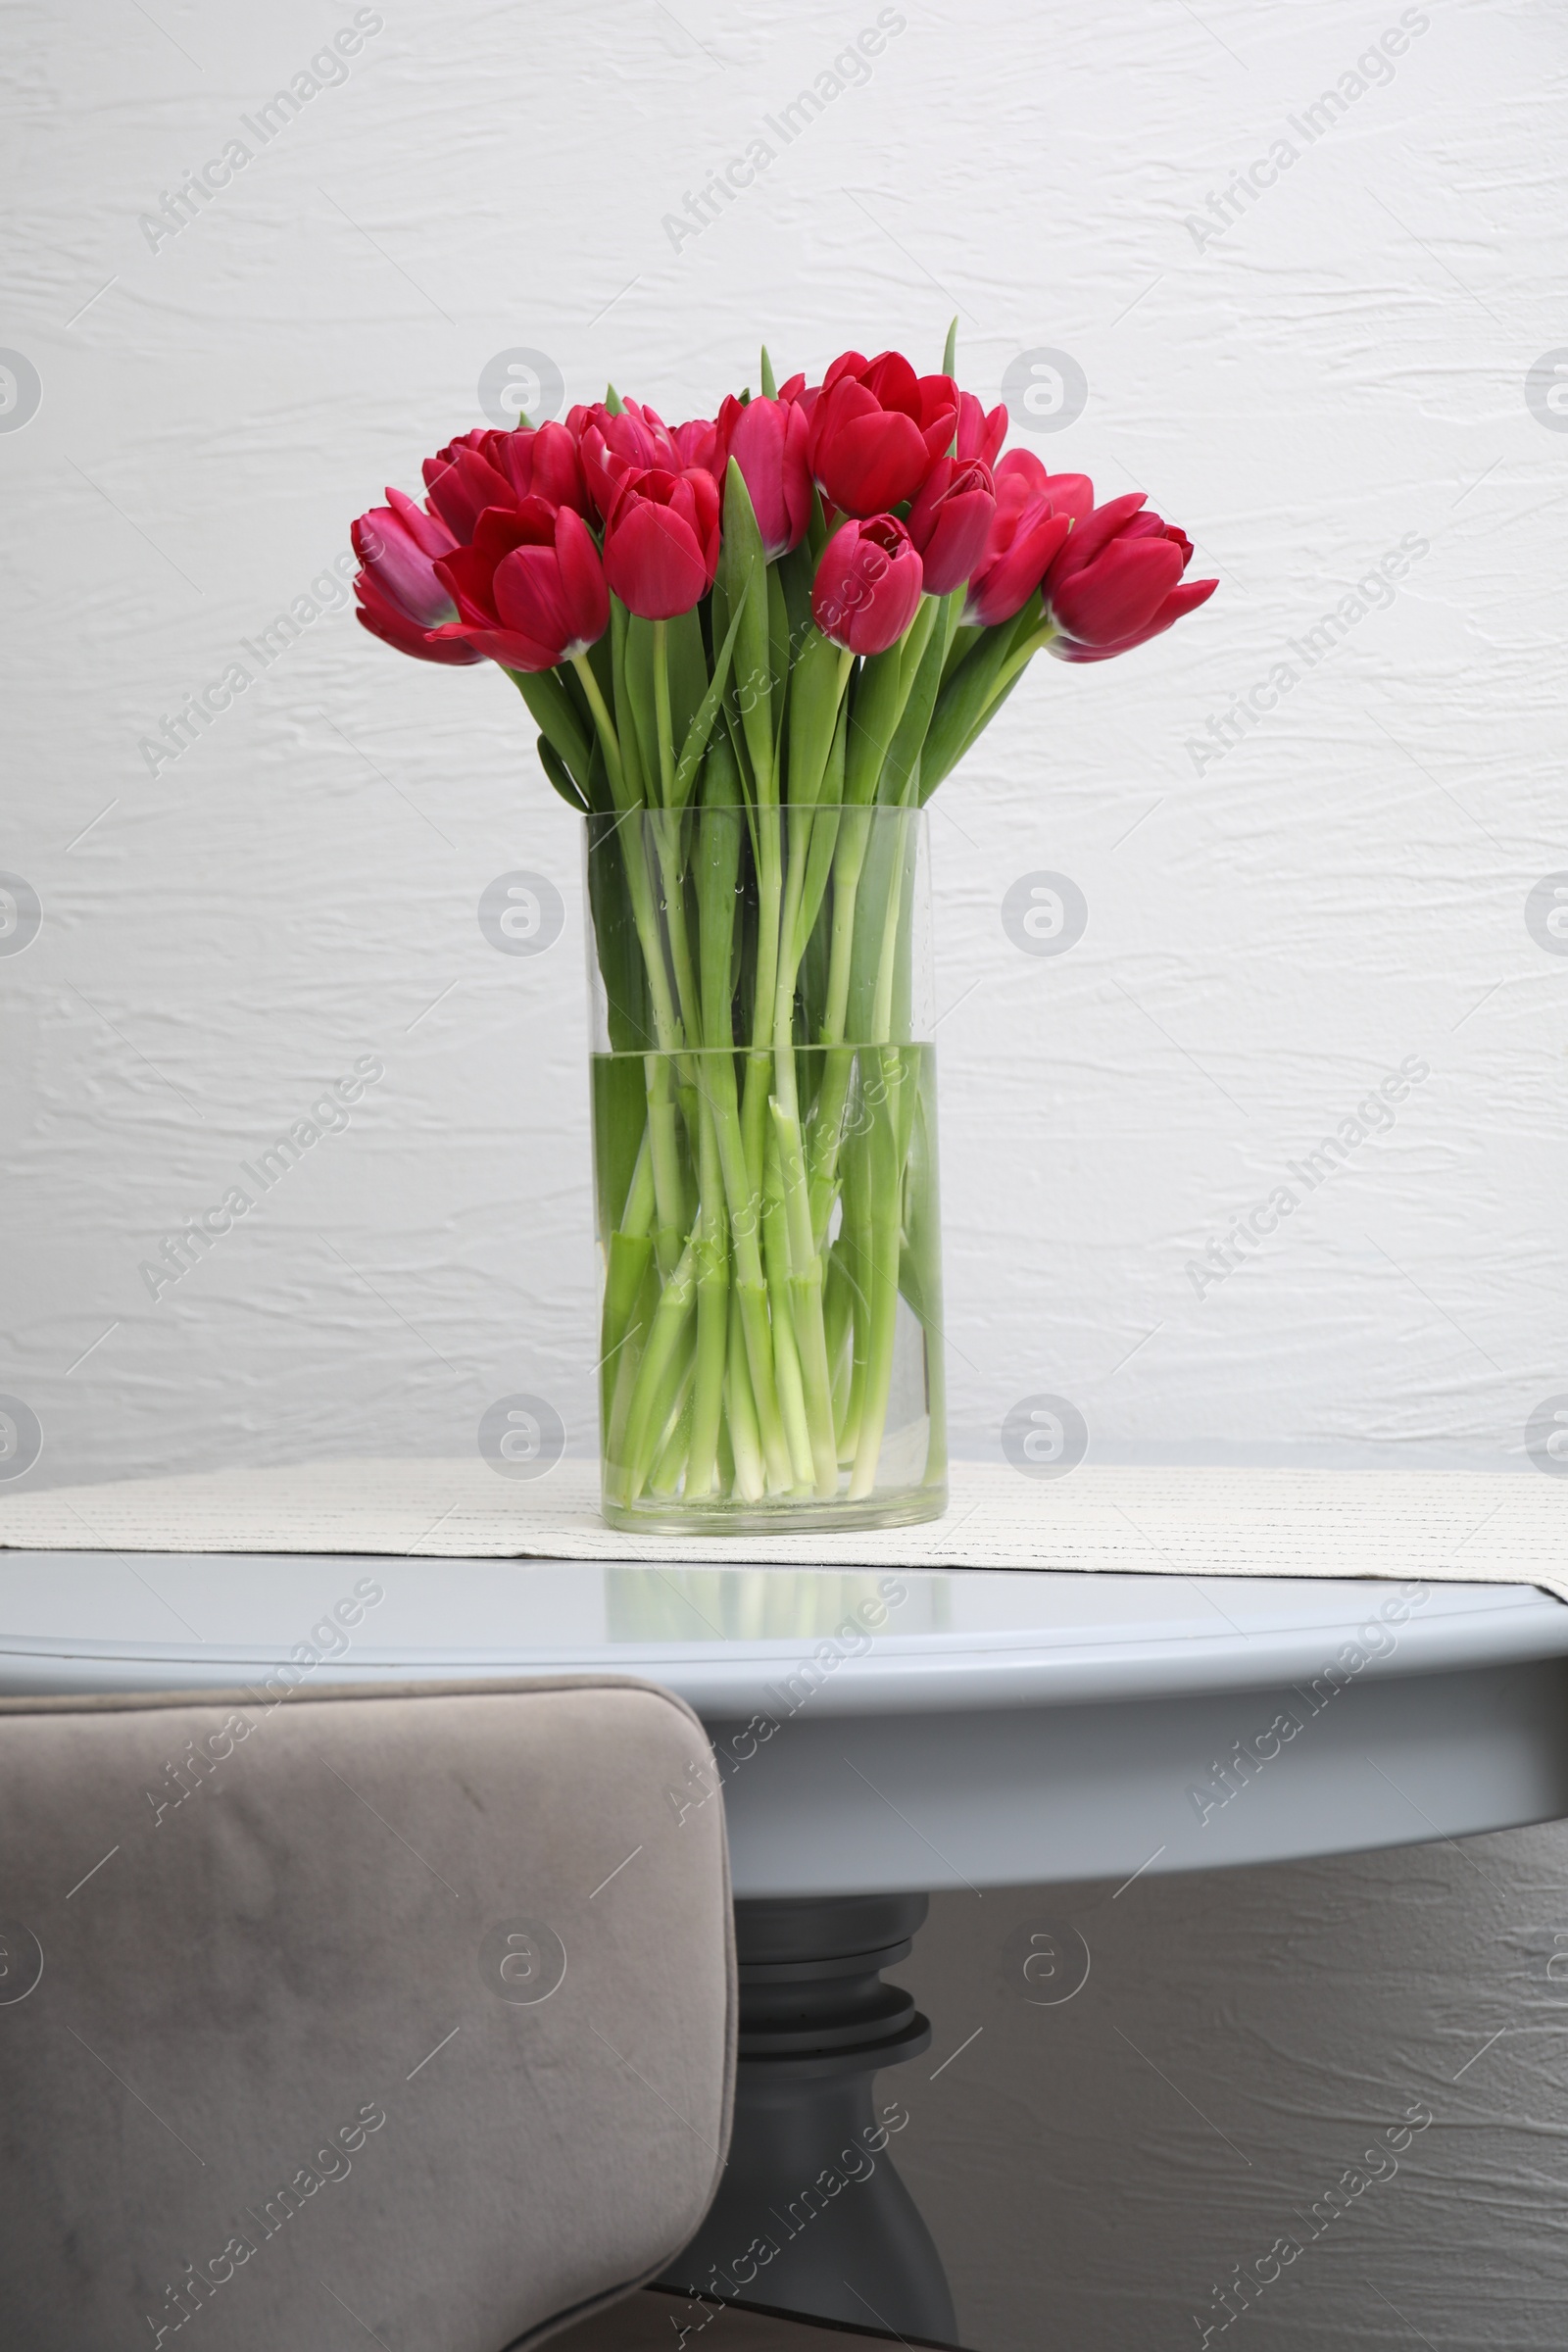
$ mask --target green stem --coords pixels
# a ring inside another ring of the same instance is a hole
[[[712,1491],[716,1480],[719,1432],[723,1407],[730,1282],[721,1174],[718,1161],[716,1131],[710,1104],[705,1097],[700,1107],[700,1184],[697,1356],[685,1492],[688,1498],[706,1498]]]
[[[742,1108],[742,1130],[752,1190],[760,1193],[766,1139],[766,1115],[779,954],[779,936],[783,881],[780,812],[776,805],[760,808],[757,817],[757,858],[759,903],[756,988],[751,1054],[748,1059]]]
[[[666,1278],[674,1271],[686,1227],[685,1186],[680,1164],[679,1134],[673,1083],[674,1063],[670,1055],[655,1053],[645,1056],[648,1108],[648,1126],[657,1208],[656,1247],[661,1271]]]
[[[738,1290],[730,1287],[728,1349],[725,1370],[726,1426],[733,1457],[734,1492],[739,1498],[753,1503],[761,1499],[767,1488],[767,1477],[748,1365],[747,1344]]]
[[[648,1483],[648,1494],[656,1499],[667,1499],[675,1494],[686,1468],[693,1427],[693,1399],[694,1358],[687,1354],[667,1427],[668,1433],[662,1446]]]
[[[860,1418],[849,1490],[851,1499],[864,1499],[874,1489],[886,1419],[894,1359],[899,1290],[900,1226],[902,1165],[896,1147],[896,1104],[893,1093],[903,1076],[898,1050],[885,1049],[875,1057],[879,1076],[867,1093],[873,1117],[869,1142],[870,1244],[866,1353]]]
[[[813,1493],[815,1468],[791,1311],[788,1234],[776,1136],[769,1134],[765,1156],[762,1222],[763,1248],[772,1311],[773,1366],[780,1412],[787,1440],[795,1493],[802,1497]]]
[[[669,808],[673,803],[675,759],[671,713],[666,619],[661,618],[654,621],[654,677],[662,796],[664,808]]]
[[[1020,673],[1037,652],[1048,646],[1058,633],[1054,624],[1045,623],[1011,652],[992,685],[983,708],[987,713]]]
[[[662,1441],[682,1377],[677,1351],[696,1299],[696,1241],[689,1239],[659,1301],[639,1370],[628,1413],[624,1450],[625,1480],[623,1500],[631,1504],[641,1494]]]

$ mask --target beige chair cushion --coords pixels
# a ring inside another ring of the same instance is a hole
[[[695,2231],[715,2190],[730,2129],[735,2031],[731,1911],[721,1803],[671,1803],[712,1781],[707,1737],[684,1702],[644,1683],[578,1680],[205,1698],[63,1699],[0,1704],[0,2333],[6,2352],[127,2352],[134,2344],[230,2352],[502,2352],[655,2275]]]

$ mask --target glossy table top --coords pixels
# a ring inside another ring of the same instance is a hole
[[[835,1715],[1053,1704],[1244,1688],[1308,1677],[1369,1624],[1366,1675],[1402,1674],[1568,1654],[1568,1607],[1533,1587],[1428,1583],[1392,1625],[1378,1617],[1406,1589],[1387,1581],[964,1571],[851,1571],[344,1556],[0,1552],[0,1690],[217,1687],[249,1682],[302,1647],[320,1653],[310,1671],[338,1680],[606,1671],[647,1675],[678,1690],[707,1718],[753,1711],[794,1667],[816,1665],[815,1710]],[[373,1585],[380,1598],[353,1600],[359,1585]]]
[[[658,1566],[523,1560],[53,1551],[0,1553],[0,1695],[246,1689],[263,1705],[288,1682],[326,1685],[611,1672],[651,1678],[687,1697],[713,1734],[738,1893],[813,1893],[1053,1881],[1274,1859],[1451,1837],[1568,1814],[1568,1606],[1530,1586],[1165,1575]]]

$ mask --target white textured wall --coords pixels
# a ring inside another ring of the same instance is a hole
[[[763,126],[879,17],[871,4],[388,5],[353,64],[156,251],[138,221],[355,17],[346,3],[73,0],[11,9],[4,47],[7,289],[0,340],[38,371],[39,412],[0,439],[6,699],[0,866],[37,891],[43,928],[1,971],[6,1259],[0,1381],[44,1426],[39,1481],[383,1448],[466,1452],[483,1406],[510,1390],[545,1393],[590,1450],[592,1325],[579,897],[571,822],[542,783],[506,681],[401,662],[329,609],[263,674],[242,649],[344,552],[348,519],[476,411],[479,371],[505,348],[543,350],[575,399],[613,379],[676,416],[751,374],[761,331],[783,367],[899,341],[933,365],[954,309],[966,379],[992,395],[1021,351],[1064,349],[1089,385],[1081,421],[1031,445],[1184,520],[1222,593],[1177,635],[1116,666],[1032,673],[936,815],[952,1392],[959,1448],[992,1449],[1009,1404],[1042,1390],[1077,1402],[1098,1455],[1463,1463],[1521,1470],[1528,1413],[1568,1384],[1560,1266],[1565,962],[1526,929],[1527,894],[1568,860],[1560,763],[1562,537],[1568,441],[1526,374],[1561,342],[1562,16],[1545,5],[1366,6],[902,0],[875,65],[788,145]],[[1462,1864],[1422,1855],[1151,1891],[1127,1936],[1153,2056],[1235,1976],[1250,1988],[1249,2081],[1285,2140],[1311,2065],[1383,2080],[1387,2007],[1324,1962],[1323,1919],[1386,1900],[1421,1922],[1423,1961],[1388,1994],[1426,2056],[1471,1997],[1487,1895]],[[1125,2200],[1150,2309],[1178,2311],[1219,2192],[1135,2121],[1117,2141],[1089,2131],[1058,2158],[1098,2216]],[[356,1115],[156,1304],[136,1269],[172,1225],[222,1199],[243,1161],[364,1054],[386,1065]],[[1201,1298],[1187,1268],[1407,1055],[1431,1067],[1396,1119]],[[1447,2322],[1480,2274],[1434,2200],[1407,2199],[1378,2221],[1435,2289],[1421,2324],[1435,2343],[1555,2344],[1547,2304],[1495,2284],[1492,2327]],[[1512,2199],[1513,2266],[1550,2265],[1534,2166],[1561,2167],[1561,2110],[1545,2082],[1468,2145],[1485,2217]],[[963,2302],[987,2343],[1030,2343],[1044,2276],[1082,2254],[1032,2228]],[[485,885],[515,867],[556,879],[565,931],[538,959],[498,956],[475,921]],[[1001,925],[1004,890],[1033,870],[1067,873],[1088,900],[1088,933],[1061,957],[1024,956]],[[1351,2327],[1321,2265],[1260,2343],[1405,2342],[1369,2302]],[[238,658],[259,674],[205,736],[151,774],[139,743]],[[675,249],[662,216],[760,136],[777,152],[732,208]],[[1095,2351],[1181,2340],[1187,2317],[1132,2322],[1109,2290],[1081,2288],[1071,2340]],[[1400,543],[1425,549],[1322,661],[1290,648]],[[1051,2113],[1053,2053],[1010,2084],[1003,2132]],[[1554,1866],[1550,1834],[1493,1849],[1505,1889]],[[1221,757],[1210,725],[1258,685],[1271,710]],[[1208,1930],[1170,1976],[1162,1919],[1202,1902]],[[1221,230],[1208,199],[1261,160],[1257,189]],[[1325,89],[1347,100],[1329,130],[1299,127]]]

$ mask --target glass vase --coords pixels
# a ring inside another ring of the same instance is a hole
[[[599,1365],[603,1515],[612,1527],[709,1536],[906,1525],[939,1516],[948,1501],[926,822],[920,810],[890,807],[697,808],[584,818],[593,1016],[592,1117],[602,1293]]]

